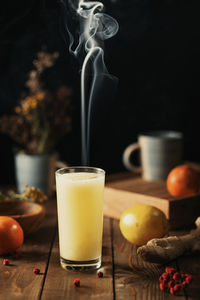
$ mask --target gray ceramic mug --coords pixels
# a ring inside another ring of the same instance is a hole
[[[167,176],[172,168],[182,163],[183,145],[183,135],[181,132],[173,131],[149,131],[138,135],[138,142],[130,145],[126,148],[123,154],[123,162],[126,168],[131,171],[138,174],[142,174],[142,177],[146,180],[164,180]],[[134,151],[140,150],[140,155],[141,167],[135,166],[131,161],[131,157]]]

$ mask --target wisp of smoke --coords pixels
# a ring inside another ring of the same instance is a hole
[[[70,24],[66,18],[64,26],[69,36],[69,51],[78,57],[84,49],[85,54],[81,71],[81,122],[82,144],[82,165],[89,165],[90,153],[90,143],[91,127],[92,123],[95,119],[95,114],[97,115],[100,102],[112,97],[111,91],[114,91],[117,83],[117,78],[109,74],[104,62],[104,58],[103,41],[110,38],[116,34],[118,30],[118,24],[115,19],[103,12],[104,8],[103,4],[99,1],[71,0],[60,0],[64,12],[65,10],[65,19],[69,12],[75,15],[79,20],[79,36],[77,44],[70,29]],[[90,87],[88,92],[88,73],[90,81],[89,84]],[[101,91],[105,91],[103,95]]]

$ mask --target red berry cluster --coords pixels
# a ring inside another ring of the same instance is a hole
[[[192,280],[192,276],[188,274],[181,272],[177,272],[176,269],[168,267],[167,268],[166,266],[165,271],[159,278],[160,284],[160,290],[164,291],[168,291],[173,295],[177,293],[184,288],[185,288],[190,284]]]

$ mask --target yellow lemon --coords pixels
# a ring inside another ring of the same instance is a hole
[[[167,232],[169,228],[169,224],[167,219],[164,213],[159,209],[155,207],[148,205],[144,205],[140,204],[131,207],[124,211],[120,218],[120,229],[124,237],[130,242],[137,245],[143,245],[153,238],[160,238],[164,236]]]

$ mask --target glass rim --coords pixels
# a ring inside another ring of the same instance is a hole
[[[60,168],[57,170],[55,172],[56,175],[62,175],[68,173],[73,173],[78,172],[78,169],[80,172],[84,172],[84,171],[89,173],[90,172],[94,173],[99,174],[105,175],[106,171],[102,169],[97,167],[83,166],[70,166],[68,167],[64,167]],[[67,170],[70,171],[65,173],[64,171],[65,171]],[[97,172],[92,172],[92,171],[96,171]]]

